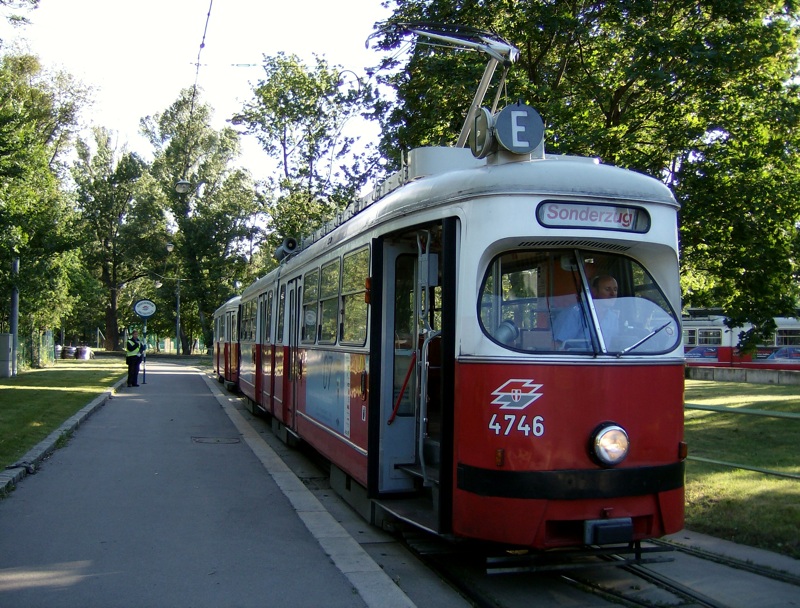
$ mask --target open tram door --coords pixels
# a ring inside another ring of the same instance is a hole
[[[302,290],[299,278],[294,278],[280,286],[278,298],[278,324],[276,329],[277,343],[275,352],[272,421],[273,430],[285,443],[290,444],[296,441],[295,426],[295,414],[297,405],[298,387],[301,377],[302,368],[299,338],[299,325],[301,294]]]
[[[380,268],[381,306],[373,306],[372,352],[379,352],[377,382],[370,392],[378,415],[371,415],[370,435],[377,444],[370,444],[370,453],[379,457],[370,459],[370,486],[380,507],[395,516],[438,533],[447,533],[451,525],[453,414],[453,358],[455,350],[456,219],[448,219],[440,223],[424,226],[378,239],[375,244],[376,268]]]

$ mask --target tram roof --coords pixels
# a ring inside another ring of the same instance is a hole
[[[215,310],[214,315],[215,317],[227,310],[237,308],[242,297],[238,295],[233,297],[228,300]]]
[[[251,284],[246,287],[242,293],[241,299],[248,300],[256,294],[260,293],[264,290],[264,286],[273,283],[272,273],[273,271],[259,278]]]
[[[638,172],[600,163],[598,159],[585,157],[548,155],[541,159],[501,152],[487,159],[474,158],[468,148],[429,147],[412,150],[404,167],[381,183],[371,192],[352,203],[335,219],[301,240],[299,250],[307,248],[370,207],[379,206],[381,216],[391,215],[396,208],[416,204],[426,206],[466,199],[494,195],[529,194],[587,199],[623,201],[666,205],[676,210],[680,207],[669,188],[659,180]]]

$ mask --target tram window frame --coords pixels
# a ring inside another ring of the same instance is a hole
[[[367,289],[366,284],[370,270],[370,248],[366,246],[344,256],[342,262],[341,297],[341,304],[340,343],[355,346],[364,346],[367,340],[369,304],[367,302]]]
[[[779,329],[776,330],[775,337],[775,345],[780,347],[785,346],[793,346],[800,345],[800,329]]]
[[[255,338],[255,300],[250,300],[243,305],[242,318],[242,323],[241,340],[247,342],[252,342]]]
[[[260,343],[265,344],[272,344],[272,312],[273,292],[272,288],[262,295],[260,302],[261,306],[261,312],[262,320],[260,336]]]
[[[251,322],[252,342],[258,342],[258,303],[257,298],[252,301]]]
[[[697,328],[684,328],[683,331],[684,346],[689,346],[693,347],[697,345]]]
[[[284,344],[285,338],[284,340],[286,305],[286,285],[281,285],[279,290],[278,305],[277,322],[276,343]]]
[[[722,330],[718,328],[697,328],[697,346],[722,346]]]
[[[319,286],[319,278],[320,272],[319,267],[305,273],[303,277],[302,320],[300,342],[307,344],[311,344],[315,343],[317,336],[318,316]]]
[[[337,338],[339,322],[339,302],[341,271],[341,260],[338,258],[323,265],[320,270],[319,304],[318,311],[318,343],[323,344],[335,344]]]
[[[240,330],[239,325],[239,316],[237,311],[233,311],[230,316],[230,342],[235,343],[239,341]]]
[[[256,338],[256,301],[252,299],[249,303],[248,316],[248,341],[254,342]]]

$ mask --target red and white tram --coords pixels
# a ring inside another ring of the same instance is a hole
[[[213,364],[219,382],[224,382],[231,387],[237,386],[239,370],[239,305],[241,300],[241,296],[235,296],[226,302],[214,312],[214,331]]]
[[[720,310],[698,309],[689,309],[688,314],[683,320],[683,336],[687,364],[691,365],[748,367],[764,369],[797,369],[800,365],[800,317],[774,317],[775,330],[770,340],[758,345],[754,353],[742,353],[738,347],[741,334],[752,329],[751,325],[733,328],[727,326],[725,317]]]
[[[283,247],[281,265],[245,290],[240,305],[242,319],[240,387],[258,410],[272,416],[274,425],[284,436],[302,438],[331,461],[333,486],[374,521],[386,513],[442,535],[537,549],[635,543],[682,529],[684,512],[683,359],[677,246],[677,203],[666,186],[655,179],[583,158],[546,156],[540,118],[529,106],[513,105],[496,114],[485,111],[486,133],[478,128],[467,148],[430,148],[411,151],[405,169],[346,210],[340,220],[296,246]],[[596,285],[613,277],[616,299],[600,300]]]

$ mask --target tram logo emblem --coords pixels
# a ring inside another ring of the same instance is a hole
[[[500,405],[499,409],[514,410],[523,410],[543,395],[539,390],[544,385],[534,383],[532,379],[510,379],[491,393],[496,398],[492,401],[492,405]]]

